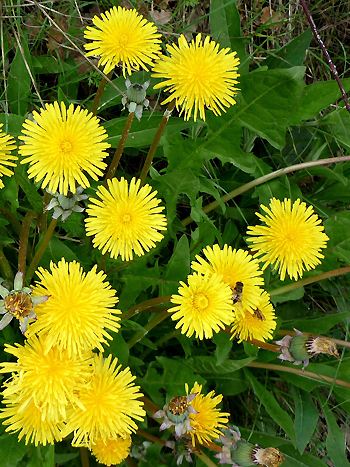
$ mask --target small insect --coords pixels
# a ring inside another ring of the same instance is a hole
[[[242,299],[243,290],[244,284],[241,282],[236,282],[236,284],[233,290],[232,299],[234,304],[240,302]]]
[[[262,312],[257,307],[254,312],[254,317],[255,317],[260,320],[263,321],[265,321],[265,318]]]

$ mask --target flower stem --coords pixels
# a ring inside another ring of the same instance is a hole
[[[247,364],[248,367],[265,369],[270,370],[290,373],[293,374],[321,382],[332,384],[343,387],[350,388],[350,382],[318,374],[302,369],[293,368],[288,366],[284,366],[276,364],[265,363],[259,362],[251,362]]]
[[[275,296],[287,293],[291,291],[302,287],[328,278],[344,275],[350,273],[350,266],[344,267],[328,271],[315,276],[310,277],[282,287],[280,287],[269,292],[271,296]]]
[[[11,213],[12,212],[7,209],[3,208],[0,207],[0,213],[9,221],[12,228],[15,232],[17,234],[19,234],[21,226],[17,219],[15,215]]]
[[[35,271],[51,239],[57,224],[57,219],[52,219],[44,236],[38,247],[32,260],[28,268],[27,275],[27,280],[29,284]]]
[[[18,262],[18,272],[22,272],[25,276],[26,266],[27,250],[28,248],[29,234],[32,221],[38,216],[34,211],[29,211],[25,216],[22,225],[20,233],[19,241]]]
[[[208,467],[217,467],[217,463],[216,465],[203,451],[195,451],[194,454]]]
[[[168,317],[167,309],[163,311],[155,314],[150,320],[144,327],[141,331],[135,333],[127,344],[129,348],[130,349],[146,335],[155,327]]]
[[[130,308],[127,312],[123,313],[121,319],[124,320],[129,319],[134,316],[138,314],[139,312],[147,310],[154,307],[155,306],[170,302],[171,296],[160,296],[162,297],[158,297],[151,299],[147,300],[136,305]]]
[[[294,165],[280,169],[265,175],[243,185],[233,190],[220,198],[220,202],[216,200],[203,207],[203,212],[208,213],[214,210],[219,206],[221,202],[226,202],[246,192],[255,187],[265,183],[271,180],[295,171],[325,165],[342,162],[350,161],[350,156],[344,156],[342,157],[330,158],[314,161],[310,161]],[[189,216],[181,221],[182,225],[186,226],[193,222],[193,219]]]
[[[139,435],[148,440],[158,444],[165,445],[166,443],[166,441],[160,438],[145,431],[141,429],[138,429],[137,431],[137,435]]]
[[[130,112],[128,116],[123,129],[122,134],[112,160],[105,177],[105,180],[113,178],[114,175],[117,168],[122,155],[127,138],[134,118],[134,112]]]
[[[159,144],[161,138],[168,122],[171,115],[171,113],[175,106],[175,101],[169,102],[169,104],[164,114],[150,147],[145,161],[141,171],[140,177],[142,184],[144,183],[151,165],[153,160],[154,155]]]
[[[87,448],[85,447],[80,447],[80,455],[81,463],[82,467],[89,467],[90,464],[89,459],[89,452]]]
[[[280,351],[280,346],[257,340],[258,339],[250,339],[249,342],[254,345],[258,347],[272,352],[279,353]]]
[[[3,247],[1,245],[0,247],[0,270],[3,277],[3,279],[12,280],[13,278],[13,273],[10,264],[5,255],[3,251]]]
[[[91,113],[92,112],[94,116],[97,113],[100,102],[102,96],[109,78],[111,77],[112,73],[112,72],[106,76],[102,76],[101,81],[100,79],[99,85],[96,92],[91,109]]]

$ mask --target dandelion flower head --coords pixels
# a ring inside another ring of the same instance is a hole
[[[231,330],[232,336],[237,338],[239,342],[246,341],[252,339],[256,339],[264,342],[265,341],[272,338],[272,334],[276,326],[276,318],[273,306],[270,301],[270,296],[266,291],[262,291],[253,313],[241,306],[238,307],[235,313]]]
[[[101,18],[94,16],[93,21],[94,27],[89,26],[85,31],[84,37],[92,42],[84,44],[88,56],[100,56],[99,65],[104,67],[104,73],[108,73],[114,69],[118,65],[122,66],[123,75],[130,75],[133,71],[143,69],[148,70],[148,66],[152,65],[153,61],[160,54],[160,39],[161,35],[157,33],[157,29],[155,25],[147,20],[134,9],[128,9],[118,6],[111,9],[101,14]]]
[[[128,436],[125,438],[118,437],[109,439],[105,441],[100,440],[96,440],[91,449],[98,462],[105,465],[109,466],[113,465],[117,465],[126,459],[130,452],[131,442],[131,438],[132,437]]]
[[[66,196],[69,190],[74,194],[79,186],[84,188],[91,186],[87,174],[95,181],[102,176],[106,165],[102,160],[108,155],[106,150],[111,145],[105,141],[108,136],[104,128],[99,124],[99,120],[91,113],[71,104],[67,109],[64,103],[55,102],[51,104],[47,104],[39,112],[33,111],[33,120],[26,119],[23,125],[21,139],[23,143],[19,148],[19,153],[23,158],[21,164],[29,163],[28,174],[29,178],[34,178],[36,182],[42,181],[41,187],[53,192],[58,192]]]
[[[263,205],[261,207],[265,214],[256,213],[265,225],[250,226],[247,233],[250,237],[246,238],[252,249],[256,250],[255,256],[264,262],[263,269],[270,265],[277,269],[281,280],[284,280],[286,275],[296,280],[303,275],[303,271],[313,269],[320,264],[323,257],[321,250],[325,248],[329,237],[324,233],[322,221],[314,211],[313,207],[297,199],[294,203],[289,199],[280,200],[272,198],[268,207]]]
[[[0,123],[0,185],[0,189],[4,187],[3,181],[1,179],[4,175],[7,176],[11,176],[14,172],[8,167],[15,167],[16,165],[15,161],[17,160],[17,157],[10,153],[16,148],[15,140],[9,135],[2,131],[3,124]]]
[[[143,407],[143,402],[139,400],[143,395],[134,383],[135,378],[128,368],[121,370],[121,365],[118,365],[118,360],[109,355],[105,360],[101,354],[94,357],[92,368],[91,378],[79,393],[80,406],[76,406],[72,409],[67,428],[68,432],[74,431],[74,438],[72,444],[76,446],[87,446],[91,448],[97,440],[107,443],[112,438],[120,437],[125,438],[137,430],[137,425],[134,420],[143,421],[145,414]]]
[[[190,419],[191,429],[189,433],[191,437],[193,447],[198,443],[201,445],[206,445],[218,438],[222,434],[220,430],[225,427],[228,422],[229,413],[222,412],[217,406],[222,402],[222,395],[215,395],[214,391],[209,392],[206,396],[202,394],[202,386],[196,382],[190,392],[192,394],[197,394],[191,404],[195,412],[190,414]],[[188,387],[186,383],[186,391],[188,394]]]
[[[219,49],[219,45],[208,36],[203,40],[200,33],[189,43],[184,35],[179,36],[178,44],[167,45],[169,56],[160,56],[153,68],[153,76],[165,80],[155,85],[156,89],[163,88],[171,94],[161,104],[166,104],[175,100],[176,108],[180,110],[180,114],[184,113],[185,120],[189,120],[193,112],[195,122],[198,115],[205,121],[205,108],[211,110],[215,115],[219,115],[229,107],[236,103],[234,97],[237,93],[236,83],[239,76],[237,71],[239,63],[236,53],[227,48]]]
[[[221,250],[218,244],[211,246],[207,246],[202,252],[205,258],[199,255],[195,256],[195,260],[191,264],[191,268],[199,274],[210,274],[214,273],[219,275],[225,283],[229,285],[232,291],[233,303],[234,311],[240,304],[245,308],[252,311],[260,295],[260,287],[263,283],[262,272],[259,268],[259,262],[252,258],[247,251],[240,249],[232,249],[231,246],[225,245]]]
[[[12,373],[12,379],[19,377],[19,386],[24,405],[29,401],[33,401],[36,407],[40,408],[42,420],[55,421],[66,418],[66,410],[69,405],[77,402],[76,391],[83,386],[90,373],[90,354],[83,357],[68,355],[67,351],[54,347],[47,351],[45,344],[45,338],[38,338],[34,336],[26,341],[24,345],[5,345],[5,351],[17,357],[17,361],[0,363],[0,373]],[[6,389],[3,394],[6,395]]]
[[[39,280],[33,290],[33,295],[49,295],[49,299],[36,307],[37,321],[30,325],[28,330],[29,334],[47,334],[46,343],[48,348],[56,346],[67,351],[69,355],[82,354],[95,348],[103,351],[102,344],[107,342],[106,339],[112,339],[108,331],[118,332],[121,311],[113,308],[118,301],[116,293],[105,279],[106,275],[101,271],[97,272],[96,265],[89,272],[85,273],[80,264],[75,261],[67,262],[63,259],[57,264],[51,262],[50,266],[51,272],[40,267],[37,272]]]
[[[97,193],[98,199],[90,199],[90,204],[87,209],[86,230],[88,236],[94,236],[92,245],[102,250],[102,254],[109,253],[112,258],[120,256],[123,261],[132,260],[134,252],[137,256],[143,255],[156,245],[163,237],[161,231],[166,230],[166,218],[162,212],[165,208],[160,205],[161,201],[156,197],[157,191],[152,191],[151,187],[147,184],[141,187],[141,181],[134,178],[129,183],[123,177],[119,180],[115,178],[107,181],[108,187],[99,187]]]
[[[200,339],[209,338],[231,323],[233,319],[232,302],[232,293],[229,286],[223,282],[219,276],[213,275],[204,275],[195,274],[187,276],[188,285],[181,281],[178,291],[178,295],[172,295],[171,301],[175,306],[167,310],[172,314],[171,319],[177,322],[176,329],[181,328],[181,333],[190,338],[193,334]]]

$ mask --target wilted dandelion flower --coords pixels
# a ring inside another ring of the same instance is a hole
[[[134,178],[129,183],[122,176],[121,180],[113,179],[107,181],[108,189],[100,185],[97,192],[98,199],[90,199],[91,204],[87,208],[88,217],[85,221],[87,236],[94,236],[92,245],[102,250],[102,254],[109,253],[112,258],[120,256],[123,261],[133,260],[133,253],[140,257],[156,245],[164,236],[160,231],[166,230],[166,218],[162,212],[165,208],[160,205],[161,201],[156,197],[157,191],[152,191],[151,187],[147,184],[141,187],[141,181]]]
[[[262,272],[259,268],[259,264],[257,260],[253,259],[248,252],[241,249],[236,250],[226,244],[221,250],[219,245],[205,247],[202,252],[206,259],[202,258],[199,254],[195,257],[196,261],[191,262],[191,268],[195,271],[201,274],[210,274],[214,273],[220,276],[225,283],[229,285],[232,291],[233,305],[234,311],[241,305],[245,308],[253,312],[261,292],[260,287],[263,283]]]
[[[263,270],[270,264],[278,271],[281,280],[285,279],[286,273],[292,279],[298,280],[303,275],[303,271],[313,269],[321,263],[320,259],[324,257],[320,250],[326,248],[328,237],[324,232],[321,219],[314,213],[314,209],[298,199],[292,204],[290,199],[279,200],[272,198],[268,207],[261,205],[262,210],[267,214],[257,213],[258,217],[267,225],[257,225],[248,228],[248,241],[253,249],[257,251],[256,256],[264,263]]]
[[[99,463],[109,466],[113,465],[117,465],[126,459],[130,452],[131,442],[131,437],[127,436],[126,438],[117,437],[109,439],[105,441],[101,440],[96,440],[91,449],[92,452],[96,458]]]
[[[222,281],[220,277],[212,274],[203,276],[198,274],[188,275],[188,285],[181,281],[178,291],[178,295],[172,295],[171,302],[177,305],[167,310],[172,314],[171,319],[177,322],[176,329],[181,328],[181,333],[191,337],[194,333],[199,339],[210,338],[216,333],[232,322],[233,318],[232,304],[232,293],[229,286]]]
[[[128,9],[118,6],[111,9],[101,14],[101,18],[94,16],[93,21],[94,27],[89,27],[85,30],[84,37],[92,42],[84,44],[88,56],[100,56],[99,65],[104,67],[104,73],[109,73],[115,67],[121,65],[124,77],[126,73],[130,75],[133,71],[143,69],[148,71],[148,66],[152,65],[153,61],[160,52],[160,39],[161,35],[157,33],[157,29],[155,25],[147,20],[134,9]]]
[[[120,311],[113,308],[118,301],[114,291],[106,280],[106,275],[101,271],[97,272],[97,266],[93,267],[91,271],[84,273],[80,264],[75,261],[67,262],[63,259],[57,264],[51,262],[50,266],[51,272],[40,267],[37,272],[39,280],[33,290],[34,295],[48,294],[50,297],[47,301],[36,308],[38,320],[29,327],[28,333],[47,334],[46,344],[48,348],[56,346],[67,351],[69,355],[80,354],[95,348],[103,351],[102,344],[107,343],[106,339],[112,339],[108,331],[117,332],[120,327]]]
[[[42,420],[54,421],[66,418],[66,411],[69,404],[77,402],[76,392],[84,384],[90,373],[90,354],[81,357],[68,355],[67,351],[54,347],[47,351],[45,344],[45,337],[39,339],[35,336],[26,341],[24,345],[17,344],[13,346],[5,344],[5,351],[17,357],[17,362],[0,362],[0,373],[12,373],[12,379],[19,377],[19,385],[23,406],[19,406],[18,410],[22,412],[29,401],[33,401],[36,407],[40,408]],[[6,396],[6,389],[3,394]]]
[[[272,338],[273,331],[276,327],[276,318],[273,307],[270,301],[270,296],[266,291],[262,291],[261,295],[256,303],[256,307],[252,314],[251,310],[244,309],[242,306],[237,307],[235,314],[234,312],[233,324],[231,330],[232,336],[237,338],[239,342],[255,339],[262,341]]]
[[[234,97],[237,93],[236,83],[239,76],[237,71],[239,63],[236,53],[227,48],[219,50],[219,44],[207,37],[203,40],[200,33],[189,44],[184,35],[179,36],[178,44],[166,45],[170,56],[161,56],[157,61],[153,69],[153,76],[165,80],[155,85],[155,89],[166,87],[165,91],[170,93],[169,97],[161,103],[166,104],[175,100],[176,107],[184,116],[185,120],[189,120],[193,112],[195,122],[198,115],[205,121],[205,106],[215,114],[219,115],[229,107],[236,103]]]
[[[32,443],[36,446],[40,444],[45,445],[54,443],[63,440],[62,430],[66,426],[62,417],[56,420],[44,419],[43,421],[41,408],[37,407],[33,399],[22,395],[20,391],[21,387],[20,377],[18,377],[6,383],[4,391],[6,395],[2,401],[4,407],[1,408],[0,419],[3,419],[2,424],[6,426],[5,431],[11,433],[18,433],[18,440],[20,441],[24,438],[26,444]]]
[[[12,150],[16,149],[16,146],[14,138],[2,131],[3,124],[0,123],[0,185],[0,189],[4,187],[4,183],[1,179],[4,175],[7,176],[11,176],[14,172],[8,167],[15,167],[16,165],[15,161],[17,160],[17,157],[11,154]]]
[[[19,154],[24,157],[20,164],[29,163],[28,174],[29,178],[34,178],[36,182],[42,181],[42,188],[47,188],[52,192],[58,192],[66,196],[69,190],[74,194],[79,185],[84,188],[89,187],[90,183],[86,175],[90,176],[94,180],[98,180],[106,166],[103,160],[107,155],[106,149],[111,145],[105,141],[108,136],[104,128],[99,124],[99,120],[92,113],[70,104],[67,110],[64,103],[55,102],[47,105],[38,112],[34,111],[33,116],[34,121],[26,119],[23,125],[22,134],[19,138],[24,142],[19,149]]]
[[[135,420],[143,421],[145,414],[142,401],[138,400],[144,395],[139,392],[139,386],[135,386],[133,382],[135,378],[128,368],[121,370],[121,365],[118,365],[118,360],[110,355],[105,359],[100,355],[94,356],[91,378],[79,393],[80,406],[74,407],[68,421],[68,431],[74,431],[73,445],[80,446],[84,445],[91,448],[97,440],[107,442],[112,438],[121,437],[125,438],[138,429]]]
[[[202,385],[200,385],[196,382],[190,392],[192,394],[197,393],[191,404],[196,413],[190,414],[191,431],[189,431],[192,441],[192,445],[195,446],[197,442],[202,445],[205,445],[218,438],[222,434],[220,430],[225,427],[228,422],[229,413],[221,412],[217,406],[222,402],[222,395],[215,395],[214,391],[209,392],[206,396],[202,394]],[[186,391],[188,394],[188,387],[186,383]]]

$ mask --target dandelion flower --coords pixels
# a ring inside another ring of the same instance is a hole
[[[214,332],[216,333],[232,322],[233,318],[232,304],[232,293],[229,286],[222,281],[219,276],[211,275],[202,276],[198,274],[188,275],[188,285],[181,281],[178,291],[178,295],[172,295],[171,302],[177,305],[167,310],[172,314],[171,319],[177,322],[176,329],[181,328],[181,333],[190,337],[194,334],[200,339],[212,337]]]
[[[239,76],[237,70],[239,62],[235,52],[231,52],[229,48],[219,50],[219,44],[207,37],[203,41],[200,33],[189,44],[183,34],[179,37],[178,44],[166,45],[170,56],[160,56],[153,69],[153,76],[165,80],[155,85],[156,89],[165,87],[165,92],[170,92],[170,96],[161,103],[166,104],[175,100],[176,108],[180,110],[180,114],[184,113],[185,120],[189,120],[194,111],[194,122],[198,115],[205,121],[205,106],[215,114],[219,115],[229,107],[236,103],[234,97],[237,93],[236,83]]]
[[[221,250],[218,244],[212,247],[208,246],[202,252],[206,259],[198,255],[195,257],[196,261],[191,262],[191,268],[195,271],[201,274],[215,273],[221,276],[222,280],[231,287],[234,305],[233,306],[234,310],[241,305],[252,312],[260,295],[260,287],[263,283],[262,272],[259,268],[259,263],[248,254],[248,252],[241,249],[236,250],[226,244]]]
[[[24,437],[25,444],[32,443],[36,446],[40,444],[45,445],[61,441],[63,437],[62,432],[65,426],[64,420],[61,418],[57,420],[53,420],[47,419],[43,420],[41,408],[36,405],[33,399],[22,395],[20,392],[21,385],[20,378],[18,377],[5,384],[5,389],[6,395],[2,401],[4,406],[1,408],[0,419],[3,419],[3,425],[8,425],[5,431],[11,433],[18,433],[18,440],[21,441]]]
[[[24,406],[19,408],[19,412],[24,410],[27,402],[32,400],[36,407],[40,408],[42,420],[49,420],[54,421],[66,418],[66,410],[69,404],[77,402],[76,391],[83,386],[90,373],[90,354],[83,357],[68,355],[67,351],[54,347],[47,351],[45,344],[45,338],[38,338],[34,336],[26,341],[24,345],[17,344],[13,346],[5,344],[5,351],[17,357],[17,362],[0,362],[0,373],[12,373],[12,378],[20,377],[20,390]],[[6,389],[3,394],[6,395]]]
[[[247,234],[251,236],[247,240],[253,249],[258,252],[254,255],[264,262],[263,270],[270,264],[278,271],[281,280],[285,279],[286,273],[292,279],[298,280],[303,275],[303,271],[313,269],[321,263],[320,259],[324,257],[320,250],[325,248],[328,238],[324,231],[321,219],[314,213],[314,209],[298,199],[292,204],[290,199],[279,200],[272,198],[268,207],[261,205],[262,210],[267,214],[256,213],[265,225],[249,226]]]
[[[139,391],[139,386],[135,386],[133,382],[135,378],[128,368],[121,370],[121,365],[118,365],[118,360],[110,355],[104,360],[101,354],[94,357],[91,378],[79,393],[80,406],[74,407],[69,418],[68,427],[69,432],[74,430],[74,438],[72,444],[76,446],[85,446],[92,447],[97,440],[107,443],[112,438],[121,437],[125,438],[138,429],[135,420],[143,421],[145,414],[142,401],[137,400],[143,396]]]
[[[105,441],[101,440],[96,440],[94,444],[91,449],[98,462],[105,465],[109,466],[113,465],[117,465],[124,461],[129,454],[131,445],[131,438],[132,437],[128,436],[124,439],[119,437],[109,439]]]
[[[272,338],[272,334],[276,326],[276,318],[272,304],[270,302],[270,296],[266,291],[262,291],[259,299],[256,304],[256,308],[252,314],[250,310],[244,309],[241,305],[235,312],[231,331],[233,337],[237,337],[239,342],[255,339],[262,341]]]
[[[99,199],[91,199],[91,204],[87,207],[86,231],[88,236],[94,235],[93,246],[102,250],[102,254],[109,253],[112,258],[116,258],[120,255],[123,261],[133,260],[133,253],[140,256],[149,251],[158,242],[163,238],[162,230],[166,230],[166,218],[162,212],[165,208],[160,205],[160,200],[156,198],[157,191],[152,191],[151,187],[147,184],[141,187],[141,181],[133,178],[129,184],[122,176],[121,181],[114,178],[107,181],[108,189],[102,186],[98,188],[97,195]]]
[[[225,428],[230,414],[222,412],[216,407],[222,402],[222,395],[215,395],[214,391],[209,392],[206,396],[202,394],[202,387],[196,381],[190,393],[193,394],[197,394],[191,404],[196,413],[191,413],[190,416],[191,430],[189,431],[192,441],[192,445],[195,446],[197,442],[202,445],[206,445],[223,434],[220,429]],[[186,391],[188,394],[188,387],[186,383]]]
[[[3,124],[0,124],[0,189],[4,187],[4,184],[1,179],[4,175],[6,176],[10,176],[13,174],[13,170],[9,169],[9,167],[15,167],[16,165],[15,161],[17,160],[17,157],[11,154],[11,151],[15,149],[16,147],[15,141],[12,136],[7,134],[2,131]]]
[[[89,27],[85,30],[84,37],[92,42],[83,45],[87,51],[87,56],[100,56],[99,65],[104,67],[104,73],[108,73],[113,70],[116,66],[121,65],[124,77],[126,73],[130,75],[133,71],[143,69],[148,71],[148,66],[153,64],[153,60],[160,54],[160,39],[161,35],[157,33],[157,29],[155,25],[147,20],[134,9],[127,9],[119,6],[111,9],[101,14],[101,18],[94,16],[93,21],[94,27]]]
[[[48,348],[56,346],[67,351],[69,355],[80,354],[95,348],[103,350],[102,345],[112,338],[107,331],[117,332],[120,327],[120,316],[116,316],[122,312],[112,307],[118,302],[115,292],[107,281],[105,281],[106,275],[101,271],[97,272],[95,265],[89,273],[84,273],[80,264],[75,261],[69,263],[62,259],[58,264],[50,263],[51,272],[39,267],[37,274],[40,280],[33,290],[33,295],[41,295],[45,294],[50,296],[46,302],[36,307],[38,320],[29,326],[28,332],[32,334],[47,334],[46,344]]]
[[[70,104],[67,110],[64,103],[55,102],[47,105],[38,112],[34,111],[33,116],[34,121],[28,119],[24,122],[21,136],[19,137],[23,142],[19,149],[19,154],[24,157],[20,164],[29,163],[28,176],[37,182],[42,181],[42,188],[47,188],[52,192],[58,192],[66,196],[69,190],[74,194],[79,185],[84,188],[91,186],[86,174],[94,180],[98,180],[106,166],[103,160],[107,155],[106,149],[111,145],[105,141],[108,136],[104,128],[99,125],[99,121],[92,113]]]

